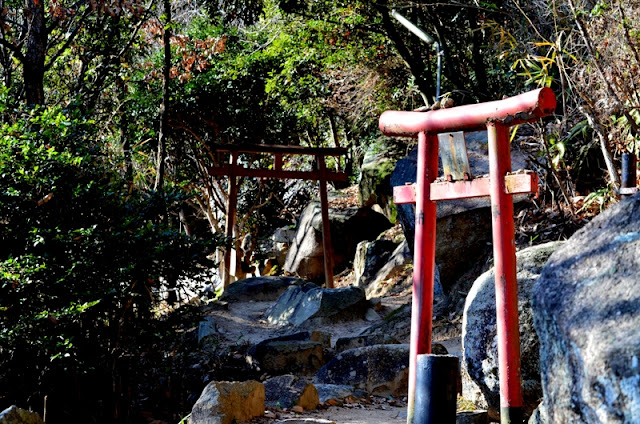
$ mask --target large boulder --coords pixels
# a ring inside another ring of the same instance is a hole
[[[14,404],[0,413],[0,424],[43,424],[43,421],[39,414],[19,408]]]
[[[356,287],[350,287],[330,289],[321,288],[311,283],[303,286],[292,286],[280,296],[273,307],[267,313],[267,321],[278,326],[303,327],[308,328],[319,324],[344,320],[363,319],[370,305],[366,298],[363,290]]]
[[[320,384],[326,384],[347,385],[364,390],[371,394],[385,396],[399,396],[406,395],[408,382],[409,344],[399,344],[377,345],[353,349],[342,352],[318,371],[313,382]]]
[[[635,195],[606,210],[570,238],[563,247],[552,255],[534,287],[533,302],[535,325],[541,343],[540,362],[544,397],[539,419],[544,423],[640,423],[640,298],[638,287],[640,276],[640,195]]]
[[[254,417],[263,415],[265,410],[265,390],[264,385],[256,381],[234,382],[221,382],[213,381],[206,386],[197,402],[193,406],[189,423],[194,424],[229,424],[246,421]]]
[[[490,202],[490,198],[471,198],[437,202],[436,249],[436,262],[439,266],[442,284],[447,294],[456,280],[480,258],[485,254],[487,244],[492,240]],[[465,134],[471,172],[476,176],[488,174],[489,168],[486,132],[474,132]],[[417,148],[406,157],[398,161],[390,180],[391,186],[402,186],[408,183],[415,183],[417,171]],[[414,246],[415,218],[415,205],[397,205],[398,220],[402,226],[411,250]],[[526,168],[526,159],[519,151],[515,150],[511,154],[513,170]],[[526,196],[513,196],[516,201],[526,199]]]
[[[264,277],[257,277],[249,278],[237,281],[229,285],[222,294],[220,299],[227,302],[242,301],[271,301],[275,300],[289,287],[293,285],[302,285],[308,282],[299,278],[283,276],[266,276]]]
[[[355,255],[357,244],[364,240],[375,240],[379,234],[392,226],[389,220],[383,215],[367,207],[361,208],[329,209],[330,230],[332,243],[334,272],[339,272],[345,269]],[[284,270],[309,280],[319,282],[324,281],[324,252],[323,245],[321,208],[319,202],[311,202],[305,209],[300,218],[295,237],[287,253]]]
[[[467,297],[463,317],[463,363],[468,374],[483,394],[491,416],[498,417],[500,406],[496,320],[495,273],[493,268],[476,279]],[[533,285],[539,276],[550,255],[561,246],[563,242],[552,242],[527,248],[517,253],[518,308],[519,314],[521,354],[521,365],[525,415],[529,416],[536,407],[542,394],[540,382],[539,357],[539,342],[533,327],[533,314],[530,301]]]

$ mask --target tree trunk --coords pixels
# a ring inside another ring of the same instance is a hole
[[[170,27],[172,22],[170,0],[164,0],[165,18],[163,39],[164,45],[164,59],[163,74],[162,101],[160,107],[160,120],[157,159],[157,169],[155,187],[155,191],[162,191],[164,183],[164,169],[165,171],[164,161],[166,154],[166,145],[168,130],[169,89],[169,84],[171,64],[171,47],[170,45],[171,31]]]
[[[45,101],[44,96],[44,73],[47,37],[45,18],[44,0],[26,0],[26,6],[24,12],[27,18],[28,26],[28,37],[26,43],[26,52],[23,64],[23,73],[25,94],[28,105],[43,105]]]

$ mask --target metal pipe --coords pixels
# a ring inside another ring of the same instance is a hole
[[[515,240],[513,212],[513,198],[506,192],[505,176],[511,169],[511,162],[508,126],[498,123],[492,122],[487,125],[490,175],[494,262],[499,370],[501,409],[501,424],[521,424],[523,400],[521,380],[520,346],[518,312],[518,295],[516,273]]]
[[[424,354],[418,356],[417,365],[417,375],[416,402],[419,406],[415,413],[415,424],[456,424],[456,414],[458,383],[460,379],[459,357],[451,355],[438,355]]]
[[[379,128],[385,135],[394,136],[416,137],[418,133],[425,132],[435,134],[445,132],[483,130],[489,121],[496,121],[508,126],[511,126],[533,121],[554,112],[556,107],[556,97],[551,89],[545,87],[502,100],[477,104],[466,105],[445,109],[432,110],[427,112],[387,111],[382,114],[379,120]]]
[[[417,36],[422,40],[429,44],[434,44],[436,41],[430,36],[421,29],[419,28],[406,18],[400,14],[396,10],[392,10],[391,15],[410,31]]]
[[[418,139],[417,181],[414,252],[414,264],[412,302],[408,392],[408,405],[407,424],[414,423],[417,358],[419,354],[426,354],[431,353],[433,302],[433,293],[435,269],[436,213],[436,204],[430,199],[431,183],[437,178],[438,168],[438,136],[419,133]]]
[[[621,187],[620,191],[623,197],[627,197],[637,192],[636,187],[636,158],[635,154],[631,153],[623,153],[622,156],[621,183]]]
[[[441,81],[442,61],[442,56],[443,52],[441,50],[439,42],[435,42],[437,57],[437,63],[436,86],[436,101],[439,101],[441,96]]]
[[[435,45],[437,57],[437,65],[436,88],[436,101],[440,100],[441,87],[442,53],[440,45],[436,40],[403,16],[393,9],[390,14],[411,32],[417,36],[426,43]]]

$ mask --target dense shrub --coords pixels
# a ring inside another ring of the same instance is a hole
[[[203,259],[207,245],[171,229],[172,207],[180,198],[171,194],[163,198],[155,193],[136,191],[104,163],[99,145],[92,137],[92,122],[54,108],[34,111],[0,127],[0,234],[3,242],[0,248],[0,408],[15,403],[41,411],[44,395],[50,398],[49,422],[124,421],[129,403],[127,397],[135,379],[136,362],[163,335],[153,313],[162,276],[169,281],[195,271],[194,265]],[[70,405],[74,415],[66,416],[65,408]]]

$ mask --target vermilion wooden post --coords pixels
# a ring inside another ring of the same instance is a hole
[[[229,184],[228,187],[228,197],[225,228],[226,242],[227,242],[224,257],[223,272],[223,278],[224,288],[226,289],[231,282],[231,273],[232,267],[231,260],[234,247],[235,225],[237,205],[237,177],[235,171],[239,154],[232,152],[230,159]]]
[[[316,156],[319,170],[319,186],[321,205],[323,245],[324,258],[325,284],[327,288],[334,288],[333,261],[333,252],[330,233],[330,225],[328,209],[328,203],[325,156],[321,155]]]
[[[433,293],[435,269],[436,213],[436,204],[430,197],[431,183],[437,178],[438,170],[438,139],[436,135],[420,132],[418,137],[417,185],[416,200],[414,255],[414,268],[412,298],[411,330],[408,393],[408,422],[412,423],[415,411],[415,402],[417,359],[419,354],[431,353],[432,330]]]
[[[523,418],[522,413],[523,398],[522,394],[519,327],[518,314],[518,292],[516,275],[515,240],[513,212],[513,199],[506,191],[505,175],[511,171],[511,160],[508,127],[499,123],[491,122],[487,125],[489,162],[491,181],[490,187],[491,201],[496,304],[501,414],[501,423],[521,423]]]

